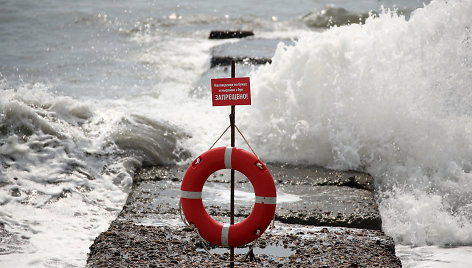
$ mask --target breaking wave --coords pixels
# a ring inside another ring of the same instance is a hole
[[[257,144],[264,157],[269,160],[313,164],[343,169],[361,169],[374,174],[379,189],[378,194],[385,231],[400,243],[416,245],[434,244],[443,245],[472,245],[472,239],[472,104],[471,86],[472,74],[471,1],[434,1],[427,6],[412,13],[409,20],[393,11],[385,10],[378,15],[367,18],[364,25],[354,24],[333,28],[321,33],[314,33],[301,37],[295,46],[279,46],[271,64],[261,68],[252,76],[254,111],[245,115],[246,128],[252,135],[252,143]]]
[[[5,88],[6,82],[2,81],[0,108],[0,199],[0,229],[3,233],[0,254],[6,254],[5,263],[19,263],[14,260],[23,254],[30,254],[27,264],[41,263],[46,266],[81,265],[91,242],[88,238],[94,238],[119,212],[131,187],[133,170],[142,165],[156,165],[173,163],[181,157],[185,157],[185,151],[179,148],[176,140],[186,135],[169,123],[152,120],[143,116],[128,114],[121,110],[121,101],[79,100],[64,96],[53,95],[45,84],[25,84],[16,89]],[[48,243],[53,238],[54,244]],[[53,258],[47,254],[55,254]]]

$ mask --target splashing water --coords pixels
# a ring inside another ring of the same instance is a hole
[[[251,83],[254,87],[254,112],[245,115],[248,132],[253,132],[252,143],[258,144],[266,159],[319,165],[343,169],[362,169],[374,174],[379,190],[380,205],[385,231],[401,243],[416,245],[434,244],[443,245],[472,245],[472,135],[472,95],[472,41],[471,33],[472,21],[469,16],[472,11],[472,1],[435,2],[412,13],[409,20],[386,9],[377,17],[371,15],[363,25],[352,25],[332,28],[325,32],[303,36],[294,47],[278,47],[272,65],[263,66],[253,75]]]
[[[210,1],[203,7],[196,7],[192,1],[176,7],[174,3],[160,2],[156,4],[116,2],[111,6],[106,3],[85,3],[81,6],[54,2],[55,9],[39,9],[33,0],[30,4],[35,8],[24,8],[15,1],[7,1],[6,14],[0,28],[4,37],[0,80],[0,233],[7,229],[7,243],[1,243],[2,266],[83,266],[90,244],[117,214],[126,198],[132,180],[130,175],[137,166],[171,163],[196,155],[207,149],[228,123],[226,109],[212,108],[207,93],[195,88],[199,83],[209,85],[208,69],[211,50],[214,46],[233,41],[211,41],[207,39],[209,30],[222,25],[252,27],[260,38],[296,38],[295,46],[279,45],[271,65],[263,66],[251,74],[252,107],[238,107],[237,123],[259,155],[266,161],[312,164],[341,169],[362,169],[374,174],[385,232],[402,245],[472,245],[471,114],[472,70],[471,1],[434,1],[406,18],[388,10],[366,19],[364,25],[354,24],[322,30],[310,28],[304,15],[313,10],[312,1],[306,1],[292,10],[279,3],[271,11],[279,9],[281,14],[267,17],[265,11],[237,2],[235,7],[246,6],[241,16],[232,15],[233,5],[218,9],[222,16],[201,12],[215,3]],[[377,1],[365,1],[349,14],[367,13],[362,4],[378,5]],[[315,15],[325,4],[316,3]],[[28,52],[35,57],[23,58]]]
[[[120,113],[118,108],[110,115],[111,102],[103,106],[91,101],[80,101],[67,97],[59,97],[52,95],[44,84],[37,83],[33,85],[24,85],[16,90],[3,88],[0,103],[0,186],[0,212],[1,230],[7,226],[8,232],[2,234],[1,254],[6,256],[2,260],[3,264],[11,267],[34,266],[83,266],[89,246],[93,240],[121,209],[131,186],[132,179],[131,174],[141,164],[163,164],[175,161],[176,139],[181,136],[172,126],[154,121],[141,116]]]

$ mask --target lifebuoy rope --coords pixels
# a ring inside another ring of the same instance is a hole
[[[245,137],[236,125],[235,126],[239,133],[242,137],[251,150],[254,155],[259,159],[259,158],[256,153],[255,153],[253,149],[246,139]]]
[[[227,131],[230,127],[232,125],[229,125],[218,138],[212,145],[208,150],[211,150],[214,146],[221,138]]]
[[[237,126],[236,124],[235,127],[236,128],[238,132],[241,136],[250,149],[253,154],[259,159],[259,158],[243,134]],[[217,139],[208,150],[211,150],[215,145],[222,137],[227,131],[230,127],[232,125],[229,125]]]

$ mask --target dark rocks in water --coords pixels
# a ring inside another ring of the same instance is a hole
[[[209,39],[221,39],[240,38],[244,38],[250,36],[254,36],[254,34],[252,31],[234,30],[214,30],[210,32]]]
[[[6,223],[2,222],[0,222],[0,256],[5,255],[17,253],[22,251],[22,250],[29,242],[27,241],[31,238],[25,235],[21,235],[17,233],[11,232],[6,229]]]
[[[371,16],[378,17],[379,13],[373,10],[369,12],[362,12],[350,11],[340,7],[330,6],[326,6],[325,8],[311,12],[302,17],[303,21],[310,27],[321,28],[325,28],[335,26],[339,26],[351,24],[364,24],[367,18]],[[409,20],[413,9],[409,9],[395,8],[394,12],[400,16],[404,16],[406,20]]]
[[[211,68],[213,68],[217,66],[224,66],[231,65],[232,60],[236,62],[234,63],[240,63],[256,65],[264,64],[273,62],[272,61],[272,60],[268,58],[252,57],[241,57],[221,56],[213,56],[211,59]]]
[[[318,11],[315,11],[303,16],[303,19],[308,26],[313,27],[322,28],[334,26],[334,25],[339,26],[349,24],[364,23],[367,18],[369,17],[369,13],[359,13],[351,12],[343,8],[333,7],[330,6]]]

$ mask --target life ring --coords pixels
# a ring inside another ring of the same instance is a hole
[[[270,173],[264,164],[254,155],[242,149],[231,147],[218,147],[205,152],[194,160],[185,173],[181,186],[181,205],[186,219],[189,224],[195,225],[201,237],[214,244],[225,247],[235,247],[244,245],[251,242],[260,236],[264,232],[271,222],[274,216],[276,207],[276,191],[273,179]],[[232,225],[219,223],[211,217],[206,211],[203,205],[202,198],[202,190],[205,182],[212,173],[222,169],[234,169],[242,173],[249,179],[253,186],[255,194],[255,203],[253,209],[248,217],[241,222]]]

